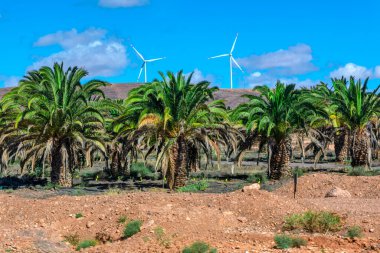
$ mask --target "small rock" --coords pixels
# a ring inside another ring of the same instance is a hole
[[[260,190],[260,184],[256,183],[246,186],[243,187],[242,191],[245,192],[253,190]]]
[[[88,221],[86,224],[87,229],[88,228],[91,228],[95,223],[96,222]]]
[[[351,196],[351,194],[347,191],[337,187],[335,187],[333,188],[326,193],[325,198],[331,197],[335,197],[350,198]]]
[[[238,217],[237,220],[243,223],[246,222],[247,222],[247,218],[245,217]]]
[[[373,233],[375,231],[374,228],[370,228],[369,231],[371,233]]]
[[[185,218],[187,219],[185,220],[190,221],[190,218],[188,217]]]

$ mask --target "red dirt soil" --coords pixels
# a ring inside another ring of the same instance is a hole
[[[284,252],[274,248],[273,236],[279,233],[285,216],[309,210],[329,210],[337,213],[346,219],[346,226],[359,225],[364,228],[364,238],[353,240],[344,238],[345,231],[332,234],[299,234],[308,241],[308,245],[299,249],[292,249],[286,252],[380,252],[380,210],[379,191],[380,177],[351,177],[327,174],[302,176],[299,181],[299,197],[295,200],[291,198],[291,185],[286,185],[272,193],[256,190],[245,192],[240,191],[227,194],[177,193],[171,194],[163,192],[137,192],[114,195],[80,196],[81,197],[65,196],[53,197],[45,199],[24,197],[31,194],[23,194],[32,190],[21,190],[8,194],[0,193],[0,252],[74,252],[75,248],[64,241],[64,236],[77,233],[81,240],[94,239],[97,233],[102,232],[110,236],[113,241],[84,250],[84,252],[179,252],[186,246],[198,240],[205,241],[222,252]],[[118,219],[124,215],[130,219],[139,219],[143,221],[142,231],[129,239],[121,240],[124,225],[118,223]],[[330,182],[351,192],[353,197],[348,199],[332,198],[327,199],[322,197],[332,186],[325,182]],[[165,230],[164,239],[159,239],[153,231],[159,226]],[[356,186],[361,181],[369,182],[365,187]],[[76,213],[82,213],[84,217],[78,219],[74,218]],[[310,182],[317,188],[307,189]],[[372,188],[375,193],[371,193],[366,187]],[[354,193],[360,194],[358,199]],[[36,198],[40,192],[35,192]]]

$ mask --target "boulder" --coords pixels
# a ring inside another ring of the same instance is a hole
[[[246,186],[244,186],[242,190],[244,192],[255,190],[260,190],[260,184],[256,183]]]
[[[335,187],[333,188],[327,192],[325,196],[326,198],[331,197],[349,198],[351,197],[351,194],[349,192],[338,187]]]

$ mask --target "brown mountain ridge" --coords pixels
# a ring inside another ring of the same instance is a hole
[[[253,91],[248,89],[232,89],[234,90],[226,89],[221,89],[215,93],[215,99],[223,99],[228,107],[233,108],[237,106],[237,105],[246,101],[246,99],[241,97],[242,95],[247,94],[253,94]],[[127,95],[131,89],[132,89],[144,84],[138,83],[123,83],[119,84],[113,84],[109,86],[103,88],[106,97],[114,99],[124,99]],[[0,98],[5,94],[11,90],[11,88],[2,88],[0,91]]]

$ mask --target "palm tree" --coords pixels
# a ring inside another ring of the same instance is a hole
[[[240,105],[235,109],[234,118],[241,121],[245,126],[248,132],[256,131],[261,135],[261,139],[267,143],[268,147],[268,176],[272,179],[279,179],[283,177],[291,175],[290,161],[292,149],[290,135],[296,131],[298,126],[299,116],[297,110],[297,105],[300,93],[295,88],[295,84],[286,85],[278,81],[274,89],[272,89],[267,86],[258,86],[253,89],[260,95],[243,95],[250,101]]]
[[[340,115],[342,121],[350,132],[351,142],[350,147],[351,159],[351,165],[354,167],[360,166],[369,167],[371,166],[371,152],[370,133],[371,120],[377,116],[380,111],[380,101],[377,92],[380,87],[380,85],[370,93],[368,90],[368,77],[363,83],[361,80],[355,81],[354,77],[350,77],[350,80],[348,84],[343,79],[333,79],[332,82],[333,95],[330,97],[331,103],[337,115]]]
[[[105,96],[100,88],[108,84],[98,80],[92,80],[82,85],[81,81],[88,73],[85,69],[76,67],[64,69],[63,64],[55,63],[53,68],[43,67],[36,71],[30,71],[20,82],[19,86],[4,97],[8,105],[12,103],[23,109],[16,115],[14,128],[20,133],[12,140],[12,144],[18,146],[17,152],[21,155],[21,167],[30,161],[33,167],[40,159],[44,164],[45,160],[50,160],[51,170],[51,183],[69,187],[72,183],[70,172],[73,172],[78,165],[79,155],[89,143],[96,146],[105,153],[105,149],[102,140],[103,124],[104,118],[97,108],[93,106],[93,102]]]
[[[128,126],[125,131],[132,134],[132,139],[137,139],[148,147],[151,152],[157,151],[157,162],[156,167],[160,166],[170,189],[181,187],[187,182],[188,171],[196,165],[201,152],[203,152],[210,158],[212,149],[219,155],[218,141],[229,134],[228,125],[224,123],[227,116],[224,104],[221,100],[213,100],[213,94],[217,89],[216,87],[210,88],[210,83],[206,81],[192,84],[192,74],[187,78],[181,71],[176,75],[169,71],[166,76],[160,72],[162,80],[158,80],[135,89],[130,92],[125,104],[126,110],[122,117],[125,120],[138,123],[133,131]]]

